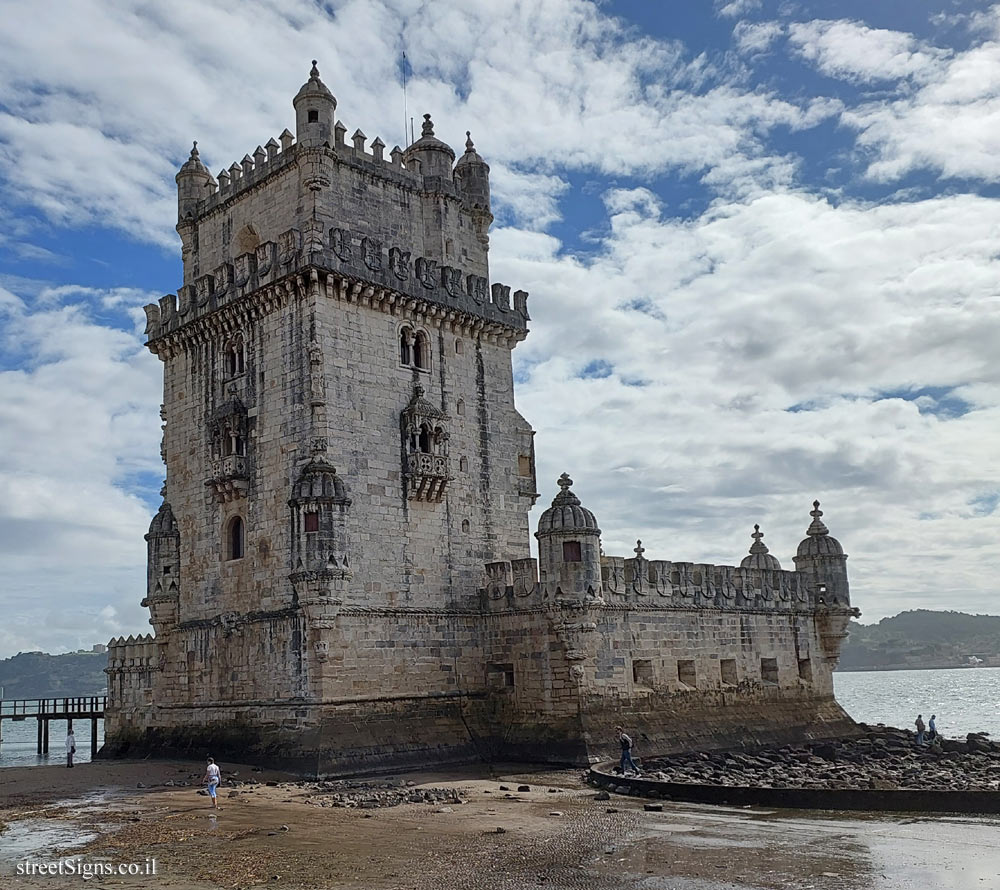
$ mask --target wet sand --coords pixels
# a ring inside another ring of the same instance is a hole
[[[72,886],[79,876],[27,877],[14,874],[19,860],[53,861],[59,854],[115,864],[157,859],[157,875],[92,878],[88,888],[162,887],[185,890],[266,886],[360,890],[523,890],[527,888],[569,888],[667,890],[894,890],[926,885],[945,890],[1000,887],[1000,820],[994,818],[870,816],[744,809],[664,803],[662,812],[645,812],[643,800],[616,796],[598,802],[577,771],[532,772],[520,767],[482,767],[397,777],[420,788],[455,789],[464,803],[405,803],[394,807],[362,809],[331,806],[331,792],[278,773],[252,772],[250,767],[222,763],[223,773],[262,784],[220,788],[220,811],[212,815],[206,797],[197,794],[201,764],[160,762],[100,762],[69,769],[54,767],[0,769],[0,824],[0,886],[39,888]],[[196,782],[191,786],[165,786],[165,782]],[[515,791],[522,782],[532,786],[529,792]]]

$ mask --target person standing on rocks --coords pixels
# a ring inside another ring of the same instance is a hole
[[[631,755],[631,751],[633,743],[631,738],[625,733],[622,726],[617,726],[616,730],[618,734],[618,738],[621,748],[621,760],[620,767],[622,775],[625,775],[627,769],[631,769],[635,775],[640,775],[640,770],[633,760]]]
[[[937,737],[936,725],[935,723],[936,719],[936,715],[932,714],[930,718],[928,723],[928,727],[927,738],[932,741]]]
[[[74,766],[73,759],[76,750],[75,741],[75,735],[72,727],[69,727],[65,743],[67,759],[67,768],[71,768]]]
[[[221,772],[219,767],[214,761],[213,757],[208,757],[207,762],[206,774],[203,780],[207,785],[208,793],[211,799],[211,804],[212,808],[217,808],[217,800],[216,789],[221,780]]]
[[[918,714],[914,724],[916,728],[916,745],[924,745],[925,741],[925,725],[921,714]]]

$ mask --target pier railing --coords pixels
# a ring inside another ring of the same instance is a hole
[[[91,721],[91,755],[95,756],[97,752],[97,721],[104,718],[108,696],[88,696],[84,697],[72,697],[10,700],[0,701],[0,744],[2,744],[3,720],[23,721],[34,718],[37,722],[37,754],[48,754],[49,740],[49,724],[51,720],[66,720],[68,730],[74,719]]]

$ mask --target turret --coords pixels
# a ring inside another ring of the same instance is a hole
[[[335,98],[320,78],[316,60],[313,60],[309,80],[302,86],[293,100],[296,117],[296,140],[300,145],[316,147],[324,144],[333,145],[334,141],[333,136],[337,103]]]
[[[849,607],[850,601],[846,565],[847,556],[839,542],[831,536],[821,518],[824,514],[819,508],[819,500],[813,502],[812,521],[807,530],[807,536],[799,545],[794,561],[797,571],[807,575],[809,588],[818,605]]]
[[[741,568],[764,570],[780,571],[781,567],[777,558],[770,554],[767,547],[762,540],[764,536],[760,529],[759,524],[754,524],[754,532],[751,536],[754,541],[750,548],[748,556],[744,557],[740,564]]]
[[[176,624],[179,604],[180,550],[180,537],[177,523],[169,503],[164,501],[151,522],[149,531],[145,538],[147,542],[147,595],[141,604],[150,610],[150,621],[159,639],[165,637]]]
[[[422,128],[422,137],[407,148],[404,154],[404,163],[409,167],[414,167],[413,160],[419,161],[419,172],[424,176],[437,176],[449,181],[452,177],[452,166],[455,161],[455,154],[452,148],[445,143],[435,137],[431,115],[425,113]]]
[[[472,215],[477,234],[482,240],[486,239],[488,230],[494,219],[490,207],[489,166],[477,152],[471,139],[471,133],[467,130],[466,150],[454,168],[454,179],[463,203]]]
[[[195,140],[188,159],[183,165],[175,176],[178,192],[178,225],[197,214],[198,203],[206,198],[209,193],[209,188],[216,185],[215,181],[200,159],[196,141]]]
[[[600,531],[594,514],[582,506],[578,497],[571,491],[572,479],[564,472],[557,481],[561,489],[554,499],[551,506],[541,515],[535,536],[538,540],[540,583],[545,590],[556,598],[583,601],[601,597]]]

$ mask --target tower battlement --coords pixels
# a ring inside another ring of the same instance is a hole
[[[430,114],[424,115],[421,137],[404,150],[396,145],[386,157],[384,141],[376,137],[366,149],[367,136],[358,128],[347,143],[347,127],[334,117],[337,102],[322,82],[316,64],[294,100],[297,135],[287,129],[213,178],[201,160],[197,142],[178,174],[178,230],[182,243],[184,281],[177,293],[145,307],[150,342],[285,278],[313,268],[347,282],[387,293],[393,305],[408,298],[417,311],[445,309],[510,329],[517,338],[523,337],[528,322],[527,292],[489,281],[488,251],[490,223],[489,167],[478,154],[467,132],[466,151],[455,164],[455,151],[435,136]]]

